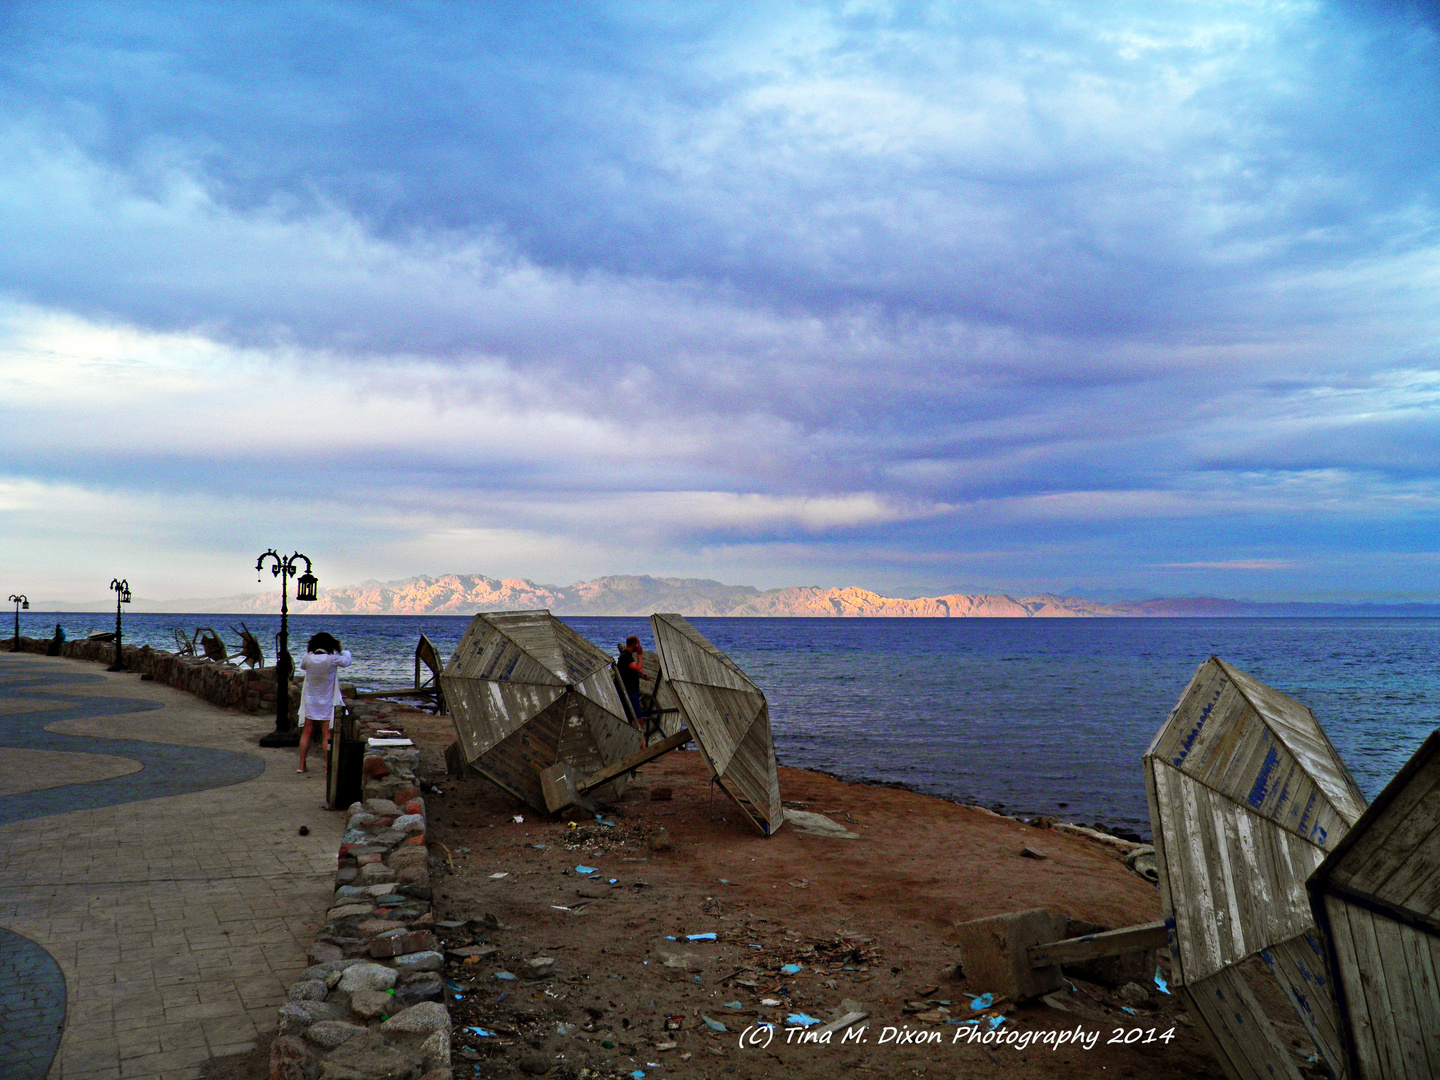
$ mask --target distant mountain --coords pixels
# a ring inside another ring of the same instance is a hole
[[[1023,618],[1148,617],[1440,617],[1440,604],[1262,603],[1203,597],[1117,601],[1112,603],[1072,596],[1045,594],[1015,598],[1004,594],[956,595],[907,599],[889,597],[857,587],[829,588],[802,586],[765,590],[702,579],[616,575],[565,586],[549,585],[518,578],[499,580],[480,575],[449,575],[383,583],[373,581],[350,587],[321,588],[319,601],[299,606],[307,613],[401,615],[470,614],[481,611],[547,608],[558,615],[644,616],[657,611],[671,611],[690,616]],[[243,613],[274,613],[278,597],[271,592],[211,600],[189,600],[137,605],[135,610]],[[53,610],[83,610],[55,605]]]

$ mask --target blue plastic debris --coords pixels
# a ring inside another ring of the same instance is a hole
[[[989,1026],[992,1031],[997,1029],[1006,1022],[1006,1017],[1002,1015],[998,1015],[989,1018]]]
[[[1133,1015],[1138,1015],[1137,1011],[1133,1008],[1128,1006],[1121,1006],[1122,1010],[1128,1014]]]
[[[970,1007],[973,1011],[980,1011],[991,1007],[994,1003],[994,997],[992,993],[986,993],[971,1000]]]
[[[494,977],[498,980],[505,981],[515,981],[517,976],[507,971],[499,971],[494,973]]]
[[[721,1022],[714,1020],[701,1013],[701,1018],[709,1029],[722,1033],[728,1032],[726,1026]]]
[[[723,1007],[733,1009],[743,1009],[743,1004],[741,1001],[737,1000],[727,1004]]]
[[[646,1073],[642,1070],[636,1069],[629,1075],[636,1080],[644,1080]]]
[[[465,1028],[466,1031],[479,1037],[495,1037],[495,1033],[476,1026]]]
[[[673,935],[665,935],[665,940],[674,941],[678,939]]]
[[[798,1012],[789,1014],[786,1019],[787,1023],[799,1026],[808,1027],[821,1023],[818,1019],[812,1017],[802,1012]]]
[[[795,974],[801,971],[801,965],[792,963],[781,965],[780,971],[785,974]]]
[[[592,874],[597,872],[597,868],[593,868],[582,865],[577,865],[575,868],[577,874],[587,875]]]
[[[618,883],[618,879],[614,878],[608,880],[608,884],[614,885]]]
[[[717,940],[717,934],[714,932],[709,932],[705,933],[691,934],[686,935],[686,940],[691,942],[702,941],[713,941]]]
[[[1163,977],[1160,967],[1157,964],[1154,980],[1156,987],[1163,993],[1170,994],[1166,980]]]

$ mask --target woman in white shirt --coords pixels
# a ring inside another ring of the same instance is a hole
[[[311,637],[300,666],[305,671],[300,708],[302,730],[299,746],[299,764],[296,773],[307,773],[307,756],[313,732],[319,735],[323,751],[328,755],[330,730],[333,724],[335,706],[340,699],[338,688],[338,668],[351,665],[352,657],[350,651],[342,649],[340,641],[328,633],[322,632]]]

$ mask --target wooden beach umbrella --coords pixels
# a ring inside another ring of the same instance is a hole
[[[590,775],[639,751],[644,737],[626,718],[611,669],[612,657],[543,610],[476,614],[440,677],[465,760],[492,781],[540,811],[548,809],[539,773],[560,762],[569,763],[579,775]],[[623,774],[596,791],[603,798],[617,798],[628,781]]]
[[[1339,1080],[1346,1076],[1336,1004],[1304,882],[1365,811],[1364,798],[1309,708],[1214,657],[1202,663],[1143,759],[1164,914],[1169,928],[1174,985],[1231,1080],[1300,1079],[1297,1067],[1247,978],[1246,962],[1258,954]]]
[[[655,614],[650,618],[661,670],[656,693],[661,708],[676,708],[674,727],[688,727],[718,786],[729,795],[750,822],[765,835],[772,835],[784,822],[773,739],[765,696],[740,668],[678,614]]]
[[[1440,732],[1433,733],[1307,881],[1313,913],[1329,944],[1347,1060],[1353,1080],[1429,1080],[1440,1075]]]

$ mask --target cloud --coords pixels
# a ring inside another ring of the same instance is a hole
[[[347,557],[361,578],[445,568],[531,575],[528,551],[562,581],[617,568],[720,569],[777,580],[822,565],[841,583],[913,582],[912,566],[980,566],[997,581],[1025,581],[1069,560],[1103,573],[1223,573],[1238,560],[1318,566],[1316,549],[1415,552],[1434,517],[1440,147],[1440,37],[1419,7],[1253,5],[675,8],[619,4],[585,8],[35,5],[6,10],[0,59],[0,419],[12,440],[3,478],[17,490],[51,492],[74,522],[102,522],[115,497],[168,544],[181,534],[182,500],[212,500],[224,521],[280,521],[308,505],[353,526],[314,533],[330,544],[369,530]],[[14,567],[39,557],[38,543],[13,546]],[[49,536],[33,507],[10,520]]]

